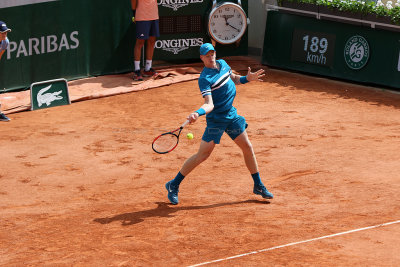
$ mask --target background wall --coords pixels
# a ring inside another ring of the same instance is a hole
[[[398,32],[349,24],[345,23],[290,14],[284,12],[270,11],[268,15],[268,21],[266,28],[265,44],[262,57],[262,63],[266,65],[291,70],[362,83],[380,85],[396,88],[400,88],[400,48]]]
[[[0,4],[0,17],[13,30],[8,35],[10,45],[0,62],[0,91],[7,91],[29,87],[30,83],[60,78],[71,80],[91,76],[124,72],[130,70],[132,63],[134,39],[132,38],[133,30],[131,19],[130,2],[126,1],[90,0],[83,1],[79,0],[48,0],[44,1],[27,0]]]
[[[250,24],[248,28],[248,34],[249,38],[248,47],[248,54],[254,55],[261,56],[263,48],[267,13],[266,9],[265,4],[269,4],[276,5],[278,1],[274,0],[248,0],[248,15],[250,19]]]
[[[132,22],[131,5],[129,0],[112,1],[104,0],[11,0],[4,1],[0,0],[0,19],[6,22],[12,31],[9,35],[10,45],[0,62],[0,93],[28,88],[34,82],[63,78],[70,80],[93,76],[127,72],[131,72],[133,67],[133,49],[136,39],[135,26]],[[160,20],[160,29],[161,35],[156,42],[153,60],[178,61],[199,60],[199,48],[204,42],[211,42],[207,32],[206,22],[208,18],[208,13],[212,7],[212,0],[186,1],[176,1],[158,0]],[[234,55],[248,55],[248,32],[246,32],[239,45],[216,45],[219,57]],[[243,9],[248,13],[248,0],[242,0]],[[261,22],[264,28],[265,20]]]

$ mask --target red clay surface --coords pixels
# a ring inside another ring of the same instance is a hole
[[[187,115],[203,103],[195,80],[149,90],[75,103],[71,105],[35,111],[10,114],[12,122],[0,124],[1,162],[0,179],[0,266],[184,266],[224,259],[212,266],[393,266],[400,265],[400,223],[271,250],[232,259],[228,257],[351,230],[400,220],[400,95],[385,91],[279,71],[259,65],[268,71],[264,81],[239,86],[235,105],[249,124],[248,133],[255,149],[263,181],[276,197],[268,202],[252,193],[252,180],[246,168],[239,148],[225,135],[208,160],[188,176],[181,185],[178,206],[169,205],[164,184],[176,174],[186,158],[196,152],[205,126],[204,118],[184,129],[183,134],[194,132],[194,140],[182,139],[177,149],[168,155],[156,155],[151,148],[152,139],[161,132],[176,128],[185,120]]]

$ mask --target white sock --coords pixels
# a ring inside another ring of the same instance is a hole
[[[146,60],[145,69],[145,71],[149,71],[151,69],[152,65],[152,60]]]
[[[140,61],[134,61],[134,63],[135,71],[141,70],[140,69]]]

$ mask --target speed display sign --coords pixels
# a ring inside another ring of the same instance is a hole
[[[291,61],[298,61],[310,64],[320,65],[330,67],[333,65],[334,52],[335,42],[336,36],[332,34],[328,34],[319,32],[312,32],[304,30],[299,29],[295,29],[293,33],[292,45],[291,56]]]

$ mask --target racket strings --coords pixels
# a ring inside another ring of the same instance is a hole
[[[161,136],[156,140],[154,141],[153,145],[153,149],[158,152],[161,153],[169,152],[171,150],[177,145],[178,141],[178,137],[173,134],[166,134]]]

